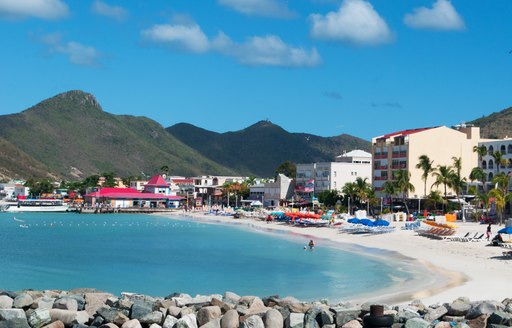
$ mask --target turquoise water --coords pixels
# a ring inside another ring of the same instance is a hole
[[[277,294],[281,296],[291,295],[302,300],[316,300],[324,298],[331,300],[345,300],[361,294],[391,286],[397,280],[408,279],[408,274],[378,261],[338,249],[322,246],[322,241],[317,241],[317,247],[312,251],[302,249],[309,242],[306,238],[284,233],[260,233],[236,226],[204,224],[195,221],[175,220],[154,216],[114,214],[110,215],[83,215],[72,213],[22,213],[16,214],[0,213],[0,289],[15,290],[26,288],[41,289],[70,289],[80,287],[92,287],[118,294],[122,292],[135,292],[163,296],[176,292],[194,294],[209,294],[230,291],[243,295],[269,296]]]

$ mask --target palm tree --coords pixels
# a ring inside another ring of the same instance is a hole
[[[462,214],[464,214],[464,213],[462,207],[462,203],[459,195],[461,194],[465,186],[465,178],[461,178],[462,161],[462,157],[452,157],[453,162],[453,166],[455,169],[455,174],[453,174],[452,179],[452,187],[455,192],[459,204],[459,208]],[[464,215],[462,217],[465,222],[465,219]]]
[[[393,181],[386,181],[383,185],[383,192],[388,195],[390,207],[392,206],[392,199],[393,197],[397,192],[395,184]]]
[[[419,162],[416,166],[416,168],[420,169],[423,171],[422,175],[422,179],[424,182],[424,197],[426,197],[427,179],[430,173],[432,173],[434,169],[432,165],[434,161],[433,160],[431,161],[429,157],[426,155],[421,155],[419,158]]]
[[[406,197],[409,192],[414,192],[415,190],[414,186],[410,181],[410,173],[404,170],[400,170],[396,172],[395,177],[395,183],[397,190],[401,191],[402,195],[403,201],[405,205],[407,213],[409,213],[408,204],[407,206]]]
[[[485,194],[486,192],[486,181],[487,175],[482,168],[478,167],[474,167],[471,172],[469,176],[469,178],[472,182],[476,180],[477,181],[481,182],[483,186],[483,190]]]
[[[508,193],[510,181],[510,177],[504,173],[500,173],[493,177],[492,182],[496,187],[490,191],[491,194],[495,199],[496,206],[500,213],[500,224],[503,224],[503,219],[506,202],[510,200],[512,196]]]
[[[480,193],[476,196],[476,200],[484,204],[485,213],[488,213],[489,202],[491,197],[490,193]]]
[[[473,148],[473,152],[477,153],[479,157],[479,161],[481,161],[484,156],[487,155],[487,150],[485,146],[479,146],[475,145]]]
[[[441,196],[439,191],[433,190],[429,193],[429,194],[427,198],[427,202],[432,203],[434,206],[434,208],[437,212],[437,205],[438,203],[442,203],[444,202],[442,197]]]
[[[498,175],[500,172],[499,170],[500,166],[507,166],[508,163],[506,159],[503,156],[505,155],[500,151],[496,151],[491,154],[491,155],[493,158],[494,159]]]
[[[348,203],[347,202],[347,206],[349,214],[351,214],[350,201],[351,198],[354,203],[356,199],[355,194],[356,196],[355,183],[353,182],[347,182],[342,188],[342,193],[346,196],[343,198],[346,198]]]
[[[357,177],[355,182],[354,183],[355,194],[354,194],[358,199],[360,203],[364,203],[368,205],[369,196],[371,189],[371,187],[366,178]]]
[[[453,170],[450,166],[442,165],[444,166],[439,165],[433,173],[433,175],[436,180],[433,184],[432,186],[434,186],[438,187],[441,185],[445,186],[444,187],[444,198],[446,201],[447,197],[447,188],[452,186],[453,178],[454,174],[455,174]],[[445,209],[444,206],[444,202],[443,204],[443,213]]]

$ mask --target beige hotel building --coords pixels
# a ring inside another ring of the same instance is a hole
[[[382,192],[384,183],[391,180],[395,171],[402,169],[411,173],[410,182],[414,185],[415,191],[409,194],[408,198],[424,198],[424,182],[422,178],[422,170],[416,168],[420,155],[427,155],[433,163],[434,169],[439,165],[453,165],[453,157],[460,157],[462,161],[461,177],[468,177],[472,169],[478,165],[478,155],[473,151],[473,147],[478,145],[480,138],[480,127],[462,125],[456,128],[451,128],[444,126],[413,129],[396,132],[372,138],[373,172],[373,183],[378,197],[387,196]],[[427,180],[427,195],[431,192],[434,178],[430,175]],[[444,189],[441,185],[438,190],[444,193]],[[449,194],[453,194],[453,190],[448,190]]]

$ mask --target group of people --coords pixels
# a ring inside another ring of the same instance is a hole
[[[503,239],[500,233],[497,233],[496,236],[490,240],[490,238],[492,234],[491,229],[491,223],[488,224],[486,231],[486,239],[491,241],[491,244],[495,246],[499,245],[499,244],[503,243]]]

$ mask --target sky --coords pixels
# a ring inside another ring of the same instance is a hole
[[[375,136],[410,128],[460,124],[512,106],[512,0],[163,0],[146,1],[138,0],[0,0],[0,115],[17,113],[60,93],[77,89],[94,94],[105,112],[149,117],[165,127],[184,122],[212,131],[225,132],[243,129],[261,120],[269,120],[290,132],[303,132],[327,137],[348,134],[369,140]]]

